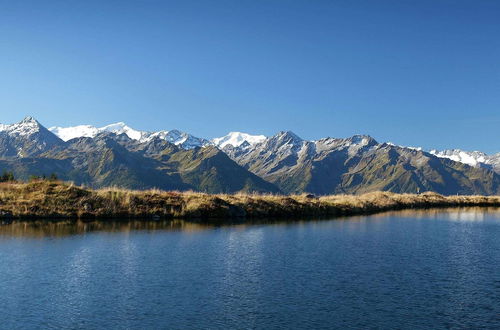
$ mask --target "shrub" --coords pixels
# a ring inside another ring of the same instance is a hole
[[[1,177],[0,178],[0,182],[10,182],[15,181],[15,178],[13,172],[10,172],[4,171]]]

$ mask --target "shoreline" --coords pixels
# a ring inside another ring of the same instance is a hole
[[[373,192],[360,195],[336,195],[324,196],[298,195],[286,196],[280,195],[226,194],[215,195],[196,192],[169,192],[157,190],[137,191],[114,188],[95,190],[88,189],[61,182],[37,181],[29,183],[0,183],[0,221],[5,222],[11,220],[28,220],[32,219],[45,220],[71,219],[90,220],[163,220],[167,219],[204,220],[212,219],[219,222],[226,220],[237,220],[242,221],[256,219],[273,218],[288,219],[368,215],[388,211],[416,209],[467,207],[500,207],[500,196],[444,196],[429,192],[418,194],[398,194],[387,192]]]

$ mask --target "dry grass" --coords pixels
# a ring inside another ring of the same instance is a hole
[[[136,191],[114,188],[91,190],[58,182],[39,181],[30,183],[0,183],[0,216],[12,216],[18,218],[136,218],[151,219],[151,217],[172,218],[220,218],[241,217],[254,218],[277,217],[329,216],[363,214],[392,210],[419,208],[467,206],[500,206],[500,196],[444,196],[433,193],[426,193],[418,195],[383,192],[375,192],[357,196],[349,195],[335,195],[316,198],[305,195],[283,196],[277,195],[229,194],[212,195],[195,192],[167,192],[158,190]]]

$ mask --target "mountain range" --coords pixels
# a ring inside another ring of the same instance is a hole
[[[457,194],[478,194],[487,195],[500,194],[500,154],[490,155],[476,151],[448,150],[427,152],[420,149],[379,142],[367,135],[357,135],[347,138],[326,138],[314,141],[304,140],[292,132],[281,132],[269,137],[236,132],[211,140],[197,137],[177,130],[150,132],[136,130],[121,122],[98,128],[93,126],[57,127],[46,128],[31,116],[18,123],[9,125],[0,124],[0,171],[13,171],[17,178],[27,180],[29,176],[55,173],[59,178],[94,188],[113,186],[135,189],[193,190],[214,193],[256,192],[263,193],[310,193],[319,195],[340,193],[355,194],[379,190],[406,193],[433,191],[446,195]]]

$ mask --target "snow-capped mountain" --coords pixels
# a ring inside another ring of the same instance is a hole
[[[102,132],[108,132],[118,134],[126,134],[130,138],[134,140],[142,140],[146,136],[145,132],[138,131],[131,128],[122,122],[113,124],[109,125],[99,128],[89,125],[81,125],[70,127],[50,127],[49,130],[60,138],[64,141],[68,141],[75,138],[86,137],[93,138]]]
[[[51,132],[33,118],[29,117],[18,123],[9,125],[0,124],[0,172],[12,171],[16,179],[27,181],[31,175],[43,176],[53,173],[61,179],[96,188],[114,186],[135,189],[143,189],[158,188],[168,190],[193,190],[211,193],[254,192],[276,193],[280,192],[277,187],[253,174],[233,161],[223,152],[204,139],[199,139],[186,133],[175,130],[150,133],[135,130],[122,123],[96,128],[92,126],[81,126],[66,128],[54,127]],[[200,145],[207,146],[202,148],[193,148]],[[62,137],[66,142],[59,138],[55,133]],[[182,147],[175,147],[172,142]]]
[[[315,151],[318,153],[325,152],[329,152],[333,150],[342,150],[347,151],[348,156],[353,156],[360,152],[361,149],[374,146],[378,143],[370,136],[366,135],[355,135],[348,138],[331,138],[331,137],[318,140],[319,141],[314,141],[315,147]]]
[[[25,157],[39,154],[63,142],[32,117],[26,117],[21,122],[8,125],[4,124],[0,124],[0,156],[8,157],[10,156]]]
[[[55,173],[62,179],[87,184],[93,187],[104,187],[112,185],[138,189],[157,187],[164,189],[190,189],[211,192],[255,191],[268,192],[328,194],[337,193],[360,193],[379,190],[398,192],[412,192],[433,191],[445,194],[500,194],[500,154],[488,155],[484,153],[455,150],[425,152],[419,148],[404,147],[388,143],[379,143],[368,135],[356,135],[346,138],[325,138],[312,141],[303,139],[293,132],[283,131],[269,137],[236,132],[209,141],[177,130],[150,132],[136,130],[121,122],[98,128],[93,126],[83,125],[72,127],[52,127],[49,131],[31,116],[18,123],[9,125],[0,124],[0,171],[13,171],[16,176],[25,180],[32,174],[37,175]]]
[[[333,151],[341,151],[351,156],[353,156],[362,149],[370,147],[377,142],[369,136],[359,135],[344,139],[332,138],[326,138],[315,141],[309,141],[303,139],[291,131],[282,131],[273,136],[267,138],[258,144],[250,146],[237,147],[227,146],[223,149],[229,156],[241,165],[250,169],[256,174],[269,180],[284,183],[282,187],[286,192],[289,189],[287,181],[296,181],[297,176],[306,175],[302,171],[307,167],[312,165],[312,162],[324,159],[327,155]]]
[[[458,149],[450,149],[441,151],[435,150],[431,150],[430,153],[440,158],[446,158],[451,160],[469,165],[469,166],[490,168],[494,170],[498,173],[500,173],[500,153],[489,155],[483,152],[477,151],[465,151]]]
[[[71,127],[51,127],[49,130],[63,140],[68,141],[75,138],[84,137],[88,137],[93,138],[103,132],[109,132],[119,135],[124,134],[131,139],[142,143],[150,141],[155,138],[160,138],[183,148],[188,149],[210,145],[209,141],[205,139],[195,137],[187,133],[176,130],[151,132],[136,130],[121,122],[119,122],[99,128],[89,125],[82,125]]]
[[[314,141],[303,140],[292,132],[281,132],[253,146],[245,145],[241,147],[226,146],[223,150],[235,161],[255,174],[274,184],[287,193],[297,193],[308,192],[316,194],[349,193],[360,193],[378,190],[401,192],[411,192],[434,191],[445,194],[470,194],[485,191],[492,195],[500,190],[500,177],[489,169],[464,166],[457,162],[442,159],[417,148],[403,147],[388,143],[379,143],[368,135],[357,135],[347,138],[326,138]],[[460,172],[462,177],[454,177],[452,173]]]
[[[159,138],[167,141],[181,147],[185,149],[192,149],[196,147],[202,147],[207,146],[213,144],[211,142],[203,138],[199,138],[187,133],[176,130],[171,130],[169,131],[161,131],[152,133],[146,137],[146,141],[149,141],[155,138]]]
[[[10,135],[25,136],[30,136],[37,133],[41,131],[43,127],[32,117],[25,117],[21,122],[13,124],[7,125],[9,124],[0,124],[0,132],[4,132]]]
[[[221,149],[229,145],[236,147],[240,146],[246,142],[250,145],[254,145],[264,141],[267,138],[263,135],[251,135],[246,133],[238,132],[231,132],[225,136],[217,138],[210,140],[217,146]]]

